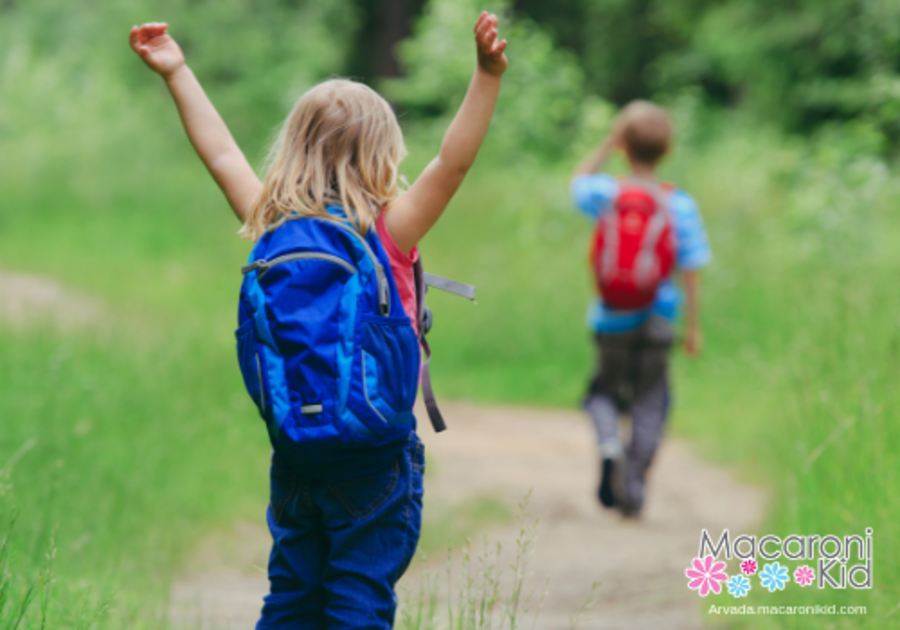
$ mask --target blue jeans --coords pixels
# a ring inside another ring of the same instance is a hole
[[[396,609],[395,585],[408,566],[415,552],[420,532],[423,489],[424,447],[414,432],[407,446],[389,468],[368,476],[341,482],[329,483],[299,476],[276,458],[271,468],[271,496],[266,518],[274,541],[269,563],[270,594],[266,596],[257,630],[283,629],[304,630],[336,629],[379,630],[392,628]]]

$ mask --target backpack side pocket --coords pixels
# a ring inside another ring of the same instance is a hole
[[[246,389],[259,410],[261,416],[265,417],[266,401],[267,396],[263,374],[262,360],[259,354],[253,319],[246,319],[238,328],[235,333],[237,346],[238,361]]]
[[[396,438],[411,428],[413,421],[412,411],[418,388],[421,356],[417,337],[408,317],[387,317],[365,313],[362,317],[362,343],[358,350],[358,379],[354,379],[358,391],[351,393],[351,403],[354,411],[367,426],[376,433],[385,437]]]

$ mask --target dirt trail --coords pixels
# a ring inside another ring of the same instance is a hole
[[[78,328],[95,321],[102,315],[102,307],[96,302],[86,297],[73,293],[52,280],[36,275],[0,271],[0,322],[17,326],[29,325],[38,322],[48,322],[63,329]]]
[[[650,492],[642,521],[625,521],[613,512],[602,510],[594,498],[598,470],[591,427],[580,412],[448,404],[443,409],[451,430],[437,436],[427,427],[422,432],[432,470],[426,478],[426,506],[451,504],[478,496],[507,496],[512,505],[532,489],[530,512],[540,519],[540,536],[529,569],[533,575],[531,584],[539,589],[547,577],[553,581],[536,628],[546,629],[569,628],[569,617],[581,609],[593,581],[601,582],[590,618],[578,627],[594,629],[699,629],[698,596],[687,589],[683,571],[696,553],[701,528],[747,530],[759,521],[764,505],[761,491],[736,482],[728,472],[698,461],[684,442],[666,440],[651,471]],[[170,616],[177,628],[252,628],[267,587],[264,571],[268,542],[264,528],[241,526],[227,540],[214,543],[199,551],[191,573],[183,576],[173,587]],[[516,525],[503,525],[484,532],[491,542],[501,542],[504,549],[514,550],[519,531]],[[405,581],[414,592],[417,572],[422,570],[414,565]]]

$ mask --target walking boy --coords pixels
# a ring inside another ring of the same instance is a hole
[[[599,354],[596,371],[590,383],[585,406],[596,427],[601,461],[598,497],[604,507],[617,507],[625,517],[639,517],[644,503],[646,474],[661,439],[668,414],[670,400],[668,370],[669,355],[674,338],[673,325],[682,296],[670,278],[673,269],[680,270],[686,294],[687,322],[684,347],[689,355],[696,355],[702,348],[698,306],[699,270],[712,259],[703,222],[695,201],[687,193],[657,181],[657,165],[670,149],[672,126],[666,111],[648,102],[635,101],[622,110],[609,137],[577,167],[571,185],[575,206],[597,224],[591,258],[601,297],[595,299],[588,310],[588,326],[594,334]],[[614,150],[624,151],[631,173],[621,180],[599,172]],[[626,446],[619,440],[618,417],[623,413],[631,416],[631,439]]]

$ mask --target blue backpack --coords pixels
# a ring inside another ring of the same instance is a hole
[[[373,228],[364,237],[339,215],[334,218],[295,217],[260,238],[242,271],[244,275],[239,302],[239,326],[236,332],[238,357],[246,388],[266,423],[273,450],[300,474],[332,481],[368,474],[389,465],[403,448],[416,424],[412,411],[421,374],[425,404],[437,432],[446,428],[433,396],[427,362],[430,352],[424,336],[430,327],[431,313],[424,306],[424,292],[429,285],[474,299],[474,288],[424,273],[420,264],[415,267],[419,309],[419,338],[403,309],[387,256]],[[420,371],[420,343],[426,352],[426,368]]]

